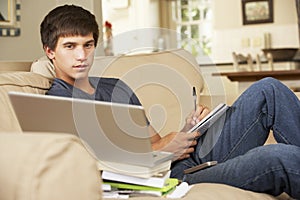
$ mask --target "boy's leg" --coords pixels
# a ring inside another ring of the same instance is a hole
[[[279,142],[300,146],[300,102],[290,89],[278,81],[272,78],[265,78],[255,83],[246,90],[238,99],[227,112],[225,117],[221,119],[208,130],[205,136],[199,139],[198,144],[192,158],[187,160],[181,161],[173,164],[172,169],[172,176],[181,179],[183,178],[183,170],[197,164],[200,164],[209,161],[215,160],[220,163],[237,156],[242,155],[251,149],[264,144],[269,134],[270,129],[273,129],[275,138]]]
[[[190,184],[199,183],[221,183],[257,192],[263,192],[276,196],[284,192],[297,199],[300,199],[300,147],[294,145],[280,144],[273,144],[264,146],[257,147],[251,150],[244,155],[233,158],[210,168],[199,171],[185,176],[184,180]]]
[[[292,144],[300,147],[300,102],[291,90],[280,82],[272,78],[265,78],[255,83],[246,90],[231,107],[226,114],[226,118],[219,120],[219,123],[214,125],[211,130],[208,130],[205,137],[200,140],[195,153],[195,160],[197,163],[201,163],[213,160],[217,160],[219,162],[223,162],[227,160],[246,153],[251,149],[264,144],[269,134],[271,128],[275,138],[278,143]]]

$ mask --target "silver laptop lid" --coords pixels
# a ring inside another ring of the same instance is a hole
[[[141,106],[122,104],[107,102],[86,100],[34,94],[10,92],[9,96],[21,127],[23,131],[35,131],[65,133],[70,133],[76,135],[85,141],[98,159],[102,161],[119,162],[151,167],[172,158],[172,154],[167,154],[157,161],[153,155],[147,121],[143,107]]]

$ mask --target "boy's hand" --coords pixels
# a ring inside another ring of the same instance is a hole
[[[208,115],[210,111],[209,108],[206,107],[202,105],[198,105],[195,111],[194,109],[186,118],[186,123],[182,131],[185,132],[189,131],[194,125],[201,121],[204,117]]]
[[[174,159],[172,160],[179,160],[184,159],[190,157],[190,153],[194,152],[194,146],[198,143],[195,139],[199,137],[200,134],[197,132],[192,133],[176,132],[171,132],[171,133],[163,137],[159,140],[157,141],[153,144],[153,148],[154,150],[158,150],[170,152],[174,153]]]

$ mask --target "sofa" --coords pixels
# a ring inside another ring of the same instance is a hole
[[[8,91],[14,91],[39,94],[44,94],[50,87],[55,71],[47,59],[43,58],[33,62],[30,71],[15,71],[0,73],[0,105],[1,109],[0,120],[0,147],[1,151],[0,156],[1,167],[0,176],[0,200],[25,200],[70,199],[75,200],[84,199],[97,200],[102,199],[100,172],[97,167],[97,162],[94,158],[85,148],[80,139],[73,135],[66,133],[22,132],[8,97]],[[204,93],[209,90],[199,71],[197,63],[189,53],[181,49],[170,51],[128,56],[124,55],[112,57],[97,57],[90,75],[116,77],[121,78],[134,89],[145,107],[146,113],[150,119],[157,117],[164,122],[154,121],[154,125],[163,135],[172,130],[178,130],[182,124],[185,116],[193,107],[193,100],[190,89],[187,93],[181,91],[185,89],[189,89],[193,86],[197,87],[199,102],[203,102],[212,106],[221,101],[229,100],[223,97],[212,97]],[[203,183],[194,185],[191,189],[182,199],[257,199],[261,200],[268,199],[289,199],[286,195],[275,197],[265,194],[248,191],[222,184]],[[135,197],[132,199],[143,200],[161,199],[158,197]],[[178,74],[183,80],[179,86],[174,80]],[[159,78],[164,78],[165,82],[160,82]],[[185,99],[179,95],[187,95]],[[159,71],[159,67],[165,68]],[[176,106],[181,108],[176,110]],[[152,70],[148,70],[149,66]]]

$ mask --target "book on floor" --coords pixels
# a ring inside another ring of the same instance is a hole
[[[155,187],[161,188],[165,186],[166,180],[170,178],[171,171],[169,170],[162,172],[152,176],[148,178],[144,178],[133,176],[122,174],[117,173],[108,171],[102,171],[102,179],[105,181],[114,181],[126,183],[141,185]]]

